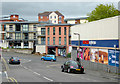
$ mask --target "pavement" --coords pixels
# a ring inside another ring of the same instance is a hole
[[[42,61],[40,60],[41,56],[26,54],[17,53],[11,52],[3,52],[3,58],[5,59],[6,63],[3,67],[2,66],[3,70],[2,72],[5,74],[2,76],[2,82],[33,82],[108,82],[117,83],[118,81],[117,76],[116,74],[112,74],[103,72],[89,70],[85,69],[85,74],[77,74],[71,73],[61,72],[61,65],[66,61],[70,59],[62,57],[57,57],[57,61],[56,62],[46,61]],[[11,56],[19,57],[21,60],[21,64],[19,65],[12,65],[8,64],[8,61]],[[5,67],[4,66],[8,66],[6,67],[8,68],[4,69]]]

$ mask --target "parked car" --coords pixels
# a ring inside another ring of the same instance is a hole
[[[42,55],[41,60],[45,61],[43,60],[50,61],[56,61],[56,56],[54,55],[48,55],[50,54],[43,56]]]
[[[17,57],[11,57],[9,60],[9,64],[20,64],[20,59]]]
[[[73,72],[77,72],[84,73],[84,67],[82,66],[81,65],[79,62],[70,60],[68,61],[67,61],[61,66],[62,72],[67,71],[68,73]]]

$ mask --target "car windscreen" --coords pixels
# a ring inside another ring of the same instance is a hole
[[[19,58],[17,57],[13,57],[14,60],[19,60]]]
[[[79,65],[80,67],[80,63],[75,61],[71,61],[71,63],[69,63],[73,66],[75,66]]]

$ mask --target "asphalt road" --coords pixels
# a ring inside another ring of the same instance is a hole
[[[57,61],[55,62],[45,61],[41,61],[40,58],[42,56],[33,55],[23,54],[11,52],[3,52],[3,55],[2,55],[5,60],[7,65],[5,66],[8,67],[1,72],[3,72],[2,79],[3,82],[14,82],[12,81],[17,82],[117,82],[117,80],[113,79],[113,80],[111,79],[103,78],[98,75],[97,76],[97,71],[96,73],[88,70],[86,70],[85,74],[77,74],[71,73],[61,72],[61,68],[60,68],[63,63],[67,60],[69,60],[69,59],[61,57],[57,57]],[[8,64],[8,59],[12,56],[16,56],[14,57],[18,56],[21,60],[21,64],[19,65],[12,65]],[[5,68],[4,66],[1,68]],[[90,74],[95,74],[93,75]]]

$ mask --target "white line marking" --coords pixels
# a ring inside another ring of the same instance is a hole
[[[40,75],[40,74],[36,72],[32,72],[35,73],[33,74]]]
[[[8,80],[8,76],[7,71],[4,71],[5,75],[6,73],[6,77]]]
[[[43,78],[44,78],[50,81],[54,81],[44,76]]]

